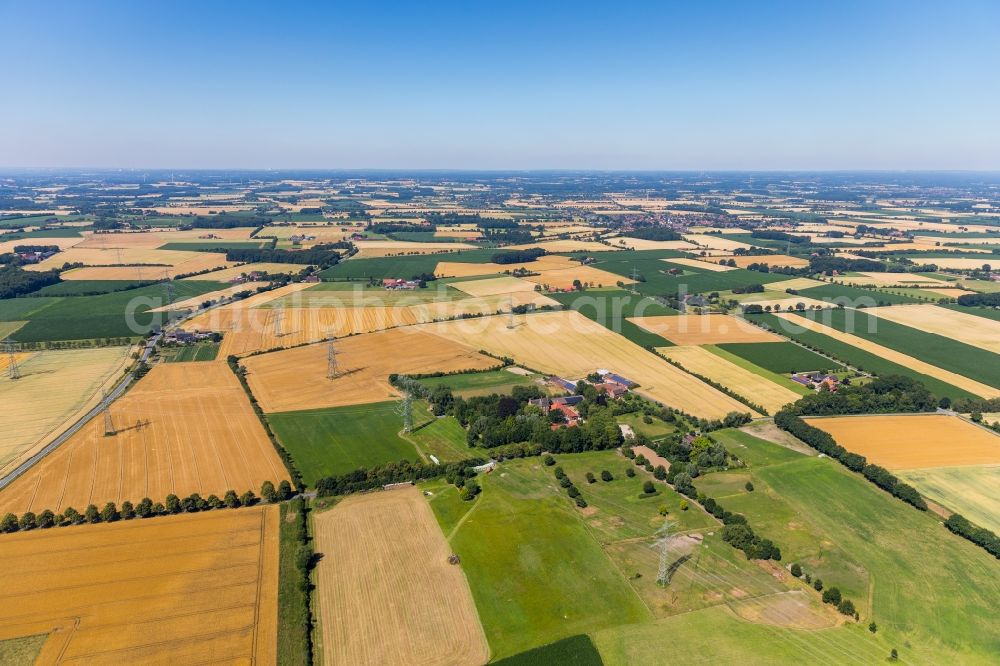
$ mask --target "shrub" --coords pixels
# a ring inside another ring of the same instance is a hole
[[[655,484],[651,481],[648,480],[643,483],[643,492],[646,494],[651,494],[655,493]]]
[[[136,508],[137,515],[141,518],[147,518],[153,515],[153,504],[151,498],[146,497],[141,500]]]
[[[98,509],[95,504],[89,504],[84,513],[85,521],[91,523],[95,523],[100,522],[100,515]]]
[[[745,489],[749,492],[753,492],[754,491],[754,487],[752,483],[748,481],[745,485]]]
[[[28,512],[24,513],[19,522],[20,529],[24,530],[28,530],[33,529],[37,527],[37,521],[36,516],[33,512]]]
[[[592,472],[587,472],[585,476],[586,479],[589,484],[592,484],[596,482],[596,478]]]
[[[224,494],[223,502],[227,508],[235,508],[240,506],[240,502],[238,496],[234,490],[229,490]]]
[[[831,587],[824,590],[822,596],[822,602],[836,605],[840,604],[842,599],[840,591],[837,587]]]
[[[842,614],[849,616],[854,616],[856,612],[854,605],[851,601],[847,599],[842,599],[837,606],[838,611]],[[835,587],[830,589],[836,589]]]
[[[136,514],[135,509],[133,505],[130,501],[123,501],[120,511],[120,517],[125,520],[128,520],[134,518]]]
[[[577,497],[575,501],[577,506],[580,508],[585,508],[589,505],[588,504],[582,497]]]
[[[567,493],[571,498],[575,498],[580,496],[580,492],[575,486],[571,486],[567,489]]]
[[[687,511],[689,508],[689,502],[686,500],[681,500],[680,505],[680,509],[683,511]]]
[[[12,513],[6,513],[0,522],[0,530],[7,533],[14,532],[19,529],[17,517]]]
[[[610,471],[604,469],[601,473],[601,477],[602,481],[609,482],[613,480],[613,476]]]
[[[634,468],[629,467],[631,468],[627,468],[625,473],[627,477],[632,478],[636,476],[636,473],[634,469]]]
[[[792,563],[790,570],[790,574],[797,578],[802,576],[802,572],[801,566],[797,563]]]
[[[240,498],[240,502],[242,506],[253,506],[257,501],[257,497],[251,490],[247,490]]]
[[[274,503],[278,499],[274,484],[270,481],[264,481],[261,486],[260,493],[262,499],[269,503]]]
[[[816,591],[822,591],[823,589],[823,583],[821,579],[817,578],[813,581],[813,586]]]
[[[37,526],[40,528],[49,528],[56,524],[55,517],[52,511],[48,510],[43,510],[37,517]]]
[[[108,502],[101,511],[101,520],[105,522],[113,522],[117,520],[119,516],[118,510],[116,506],[113,502]]]
[[[179,498],[174,494],[169,494],[166,498],[165,506],[165,510],[169,513],[174,514],[181,512],[182,508]]]
[[[546,466],[551,466],[555,465],[556,462],[554,458],[550,455],[546,455],[543,459],[543,464]]]

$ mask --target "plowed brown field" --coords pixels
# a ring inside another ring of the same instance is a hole
[[[481,665],[489,660],[488,646],[462,568],[447,562],[450,551],[431,510],[416,488],[412,487],[348,498],[329,511],[315,514],[317,552],[325,554],[318,566],[317,596],[323,634],[323,657],[326,664],[378,665],[383,664],[420,664],[426,666]]]
[[[276,663],[278,547],[278,514],[276,505],[252,508],[41,530],[5,535],[0,540],[0,557],[9,571],[18,571],[0,589],[0,639],[50,633],[36,664],[107,664]]]
[[[102,507],[105,502],[140,501],[144,496],[162,502],[171,493],[183,497],[194,493],[223,495],[227,489],[258,491],[262,482],[288,479],[287,472],[261,426],[237,380],[225,363],[171,363],[159,365],[109,408],[118,434],[105,437],[103,419],[99,416],[0,493],[0,510],[16,513],[49,509],[59,512],[70,506],[81,512],[90,502]]]

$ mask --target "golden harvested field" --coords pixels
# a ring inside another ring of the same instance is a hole
[[[535,291],[535,283],[519,278],[505,276],[478,280],[474,280],[451,283],[452,287],[473,296],[485,296],[523,291]]]
[[[507,329],[508,317],[502,316],[445,322],[423,325],[419,329],[435,333],[444,339],[463,343],[474,349],[483,349],[495,355],[507,356],[534,370],[559,375],[569,379],[579,379],[599,368],[604,368],[624,376],[640,385],[638,392],[672,407],[707,418],[721,417],[732,411],[747,412],[747,407],[620,336],[574,311],[555,311],[519,316],[514,329]]]
[[[192,319],[189,328],[222,332],[224,336],[218,356],[224,358],[231,354],[242,355],[255,351],[288,347],[325,340],[330,337],[341,337],[451,318],[464,314],[479,314],[509,311],[511,302],[515,305],[533,304],[537,306],[555,304],[552,300],[537,292],[513,292],[508,294],[424,303],[402,300],[400,305],[370,306],[352,306],[350,299],[341,307],[320,307],[303,300],[304,307],[272,307],[246,308],[236,304],[211,310]],[[350,296],[351,292],[323,292],[330,301],[339,294]],[[274,303],[295,300],[294,294]]]
[[[838,277],[838,280],[850,285],[873,285],[885,287],[890,286],[913,286],[917,285],[940,286],[947,286],[947,282],[933,278],[910,273],[874,272],[864,272],[859,275]]]
[[[453,262],[439,262],[434,273],[441,277],[473,277],[513,271],[522,268],[538,275],[527,276],[522,279],[541,285],[550,290],[562,290],[571,289],[575,279],[587,284],[612,286],[620,281],[629,285],[632,280],[590,266],[586,266],[567,257],[545,255],[535,261],[522,264],[510,264],[501,266],[496,264],[465,264]]]
[[[254,291],[260,287],[266,286],[269,283],[263,282],[248,282],[186,299],[174,302],[162,307],[150,310],[150,312],[171,311],[190,309],[197,309],[200,305],[206,301],[218,300],[222,298],[231,296],[235,293],[249,290]]]
[[[752,246],[747,243],[732,240],[711,234],[684,234],[683,239],[696,245],[703,249],[722,251],[730,254],[737,249],[748,249]]]
[[[775,298],[765,298],[753,297],[747,298],[741,301],[744,306],[752,304],[759,305],[764,308],[770,307],[772,309],[785,310],[795,309],[798,304],[803,304],[805,308],[809,309],[816,308],[827,308],[834,307],[832,304],[822,301],[799,295],[788,295]]]
[[[165,275],[171,278],[216,268],[229,267],[235,262],[225,261],[225,255],[220,253],[194,252],[182,252],[178,254],[188,254],[195,255],[190,259],[171,266],[88,266],[63,272],[59,276],[65,280],[147,280],[162,279]],[[214,278],[203,276],[198,276],[192,279],[210,280]],[[173,251],[157,251],[163,253]]]
[[[250,263],[238,265],[228,264],[226,268],[208,273],[183,279],[195,280],[227,282],[237,278],[241,275],[253,272],[261,271],[271,273],[298,273],[306,266],[298,264],[262,263]]]
[[[155,249],[167,243],[178,242],[205,243],[212,240],[229,241],[248,241],[253,228],[234,228],[232,229],[193,229],[187,230],[167,229],[139,232],[101,233],[83,232],[84,238],[76,247],[94,249],[135,248]],[[217,238],[201,238],[205,236],[213,236]]]
[[[459,278],[485,276],[498,274],[507,271],[513,271],[516,266],[508,265],[503,266],[491,263],[468,263],[440,261],[437,265],[434,272],[435,276],[444,278],[455,277]]]
[[[736,270],[736,268],[731,267],[720,264],[718,260],[714,259],[705,261],[696,259],[686,258],[672,258],[662,260],[670,264],[674,264],[714,272],[724,272]]]
[[[212,205],[185,205],[163,206],[152,207],[148,209],[162,215],[209,215],[214,213],[229,212],[235,212],[251,210],[254,206],[251,204],[214,204]]]
[[[427,666],[477,666],[489,660],[489,648],[462,567],[447,563],[451,551],[429,506],[417,488],[411,487],[349,497],[330,510],[315,514],[316,550],[326,555],[319,561],[316,596],[323,636],[323,661],[328,664],[376,665],[387,664],[421,664]]]
[[[802,257],[798,257],[780,254],[773,255],[751,256],[730,256],[725,259],[735,261],[737,268],[745,268],[751,264],[758,263],[765,263],[770,266],[789,267],[794,268],[808,266],[810,261]]]
[[[877,355],[885,359],[907,367],[915,371],[935,378],[980,396],[988,398],[1000,396],[1000,390],[963,376],[927,363],[917,358],[901,353],[858,336],[842,332],[836,328],[790,313],[776,313],[777,316],[785,320],[791,331],[812,330]]]
[[[939,268],[967,270],[978,269],[987,264],[994,266],[1000,263],[985,255],[982,259],[976,258],[922,258],[918,256],[913,256],[912,259],[915,264],[922,265],[935,265]]]
[[[0,558],[18,576],[8,579],[0,592],[0,639],[44,633],[49,633],[36,664],[110,664],[277,663],[278,508],[272,505],[249,508],[41,530],[5,535],[0,542]]]
[[[433,243],[386,240],[367,240],[363,241],[354,241],[359,251],[356,256],[364,258],[420,254],[431,254],[445,252],[458,251],[464,249],[475,249],[477,246],[468,243],[450,242]]]
[[[168,266],[178,266],[203,258],[207,255],[216,259],[221,257],[224,264],[224,255],[213,255],[208,253],[191,251],[162,250],[140,247],[112,248],[111,249],[71,247],[41,262],[27,266],[28,269],[39,271],[62,267],[64,263],[81,263],[87,266],[107,266],[144,264]],[[157,266],[149,266],[150,271],[154,270]]]
[[[47,443],[100,400],[102,388],[110,388],[120,377],[129,360],[130,346],[77,350],[54,350],[16,354],[22,378],[13,381],[6,375],[8,359],[5,354],[0,369],[0,402],[4,407],[0,417],[0,472],[7,472]]]
[[[155,367],[120,399],[111,404],[110,411],[117,434],[105,437],[103,419],[98,416],[0,493],[0,510],[21,514],[26,511],[63,510],[70,505],[81,511],[90,503],[100,506],[107,502],[140,501],[144,496],[160,502],[170,493],[183,497],[198,491],[204,498],[213,493],[221,497],[227,489],[258,491],[262,482],[288,479],[287,472],[261,426],[235,376],[224,362],[164,363]]]
[[[524,249],[537,248],[544,249],[550,253],[567,252],[602,252],[615,250],[615,248],[609,246],[598,242],[581,240],[565,239],[558,239],[511,246],[506,249]]]
[[[805,419],[813,426],[827,432],[842,446],[848,450],[865,456],[869,461],[892,470],[971,465],[1000,464],[1000,436],[984,428],[972,424],[956,416],[933,414],[910,415],[877,415],[811,418]]]
[[[242,362],[248,373],[247,379],[254,394],[264,412],[278,412],[360,404],[383,401],[397,397],[397,392],[387,381],[391,373],[408,374],[485,369],[498,365],[498,361],[478,353],[477,348],[439,337],[413,327],[405,327],[344,338],[336,341],[337,360],[341,375],[332,380],[327,378],[327,345],[319,344],[294,348],[247,358]]]
[[[945,337],[1000,354],[1000,321],[961,312],[929,304],[891,306],[865,309],[865,312],[893,322]]]
[[[768,284],[766,289],[776,291],[785,291],[786,289],[801,290],[813,287],[822,286],[827,283],[809,278],[795,278],[789,280],[781,281]]]
[[[82,244],[85,238],[79,237],[47,237],[41,240],[25,239],[9,240],[0,242],[0,254],[13,252],[16,246],[35,244],[54,245],[64,249]]]
[[[630,249],[639,250],[661,250],[665,249],[674,250],[688,250],[698,248],[694,244],[683,240],[673,241],[658,241],[641,239],[626,237],[617,237],[610,240],[613,245]]]
[[[678,345],[689,345],[746,342],[773,342],[784,341],[781,337],[757,327],[740,318],[727,315],[716,314],[714,315],[691,315],[636,317],[628,320],[647,330],[663,337]]]
[[[773,413],[786,404],[795,401],[801,396],[787,388],[779,385],[749,370],[743,368],[699,346],[692,345],[657,348],[658,352],[684,366],[686,370],[705,376],[715,381]]]

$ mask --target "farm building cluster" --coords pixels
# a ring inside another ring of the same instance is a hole
[[[584,400],[584,396],[576,393],[579,383],[555,376],[548,376],[547,381],[556,388],[572,392],[570,395],[552,398],[544,397],[529,401],[547,414],[558,412],[563,416],[557,422],[552,425],[553,429],[563,426],[573,427],[579,424],[582,420],[576,406]],[[586,379],[581,381],[594,387],[598,394],[602,394],[611,399],[619,399],[637,384],[621,376],[601,368]]]
[[[805,372],[791,374],[791,379],[797,383],[814,390],[819,391],[824,389],[834,393],[842,383],[840,379],[832,375],[816,372]]]

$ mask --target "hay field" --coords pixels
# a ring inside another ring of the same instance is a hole
[[[787,289],[792,289],[796,291],[825,285],[826,283],[822,281],[809,278],[795,278],[789,280],[774,282],[767,285],[768,289],[774,291],[783,291]]]
[[[0,591],[0,639],[43,633],[49,633],[36,664],[187,664],[212,662],[275,664],[277,659],[278,506],[259,507],[24,532],[5,535],[0,542],[0,558],[18,576],[9,578]]]
[[[216,291],[206,293],[201,295],[171,303],[167,305],[149,310],[150,312],[173,311],[183,310],[187,309],[192,310],[197,309],[206,301],[219,300],[219,299],[231,296],[236,293],[249,290],[254,292],[257,288],[265,286],[270,283],[262,282],[247,282]]]
[[[687,241],[680,240],[676,241],[658,241],[626,237],[623,236],[610,239],[613,245],[634,250],[692,250],[697,249],[696,245]]]
[[[730,255],[735,249],[748,249],[752,246],[749,244],[724,238],[713,234],[683,234],[683,239],[700,247],[698,248],[719,251],[724,251]]]
[[[586,266],[567,257],[554,255],[545,255],[535,261],[522,264],[467,264],[452,262],[439,262],[434,273],[440,277],[474,277],[524,269],[538,275],[527,276],[522,279],[547,287],[550,290],[566,290],[572,288],[574,279],[587,284],[611,286],[620,282],[631,284],[633,280],[590,266]]]
[[[153,248],[135,247],[115,248],[111,249],[71,247],[40,262],[24,267],[30,270],[41,271],[60,268],[66,263],[81,263],[87,266],[108,266],[146,264],[169,266],[177,266],[194,261],[207,255],[215,259],[221,258],[225,262],[224,255],[214,255],[202,252],[170,250],[158,250]],[[156,266],[147,267],[152,271]]]
[[[227,365],[221,362],[180,362],[157,365],[120,399],[112,403],[110,410],[117,434],[105,437],[103,418],[94,418],[65,443],[0,492],[0,510],[17,513],[47,510],[60,511],[70,506],[82,511],[90,502],[102,506],[107,502],[138,501],[147,496],[159,502],[172,493],[182,497],[195,493],[223,495],[227,489],[257,491],[263,481],[288,479],[287,472],[251,408],[244,391]]]
[[[911,273],[871,272],[863,272],[858,275],[838,277],[838,280],[850,285],[873,285],[882,287],[923,285],[932,286],[947,286],[948,282],[934,278]]]
[[[227,282],[237,278],[241,275],[252,272],[285,273],[298,273],[307,266],[300,264],[266,263],[268,262],[250,263],[236,265],[231,262],[225,268],[200,275],[184,278],[191,280]]]
[[[898,476],[917,488],[919,492],[927,498],[962,515],[981,527],[1000,533],[1000,466],[993,465],[947,467],[905,470],[898,472]]]
[[[819,333],[876,355],[884,359],[911,369],[916,372],[930,376],[977,395],[988,398],[1000,396],[1000,390],[931,364],[855,335],[842,332],[835,328],[792,313],[774,313],[778,317],[785,320],[795,330],[805,329]]]
[[[699,346],[698,345],[657,348],[658,352],[684,366],[686,370],[705,376],[715,381],[773,413],[786,404],[796,401],[800,395],[753,372],[737,365]]]
[[[247,358],[243,362],[251,389],[264,412],[279,412],[360,404],[389,400],[398,397],[396,390],[388,383],[388,376],[393,373],[404,374],[484,369],[496,366],[498,361],[478,353],[478,347],[468,346],[456,340],[447,340],[413,327],[407,327],[343,338],[336,341],[337,361],[342,375],[332,380],[327,378],[327,345],[321,344],[294,348]]]
[[[723,265],[715,261],[701,260],[689,258],[670,258],[662,260],[671,264],[675,264],[713,272],[726,272],[738,269],[732,267]]]
[[[731,411],[749,412],[747,407],[575,311],[558,311],[519,316],[515,321],[515,328],[508,329],[508,318],[504,316],[429,324],[418,327],[452,341],[461,342],[475,349],[483,349],[493,354],[511,357],[528,368],[573,379],[581,378],[599,368],[608,369],[638,383],[641,387],[637,391],[665,404],[703,417],[714,418],[723,416]]]
[[[1000,321],[986,318],[929,304],[868,308],[865,312],[887,320],[923,331],[939,335],[1000,354]]]
[[[452,287],[470,295],[478,297],[524,291],[534,291],[536,286],[533,282],[518,278],[506,276],[500,277],[451,283]]]
[[[25,458],[42,447],[101,399],[101,388],[110,388],[121,376],[123,370],[129,362],[130,346],[78,350],[51,350],[19,354],[17,359],[22,377],[12,381],[6,374],[8,360],[5,354],[0,369],[0,402],[4,407],[0,417],[0,472],[9,471]]]
[[[603,252],[616,250],[613,248],[599,242],[569,239],[558,239],[511,246],[507,248],[512,250],[538,248],[543,249],[551,253],[568,252]]]
[[[212,269],[232,266],[234,262],[227,261],[224,254],[201,252],[180,252],[180,254],[190,254],[195,256],[178,264],[166,266],[87,266],[63,272],[59,276],[64,280],[156,280],[167,276],[171,278]],[[191,279],[210,280],[215,279],[201,275]],[[176,251],[156,251],[162,253],[173,253]]]
[[[493,275],[501,273],[505,271],[512,271],[518,266],[512,265],[503,265],[488,263],[470,263],[441,261],[437,263],[434,272],[435,276],[442,278],[461,278]]]
[[[678,345],[719,344],[717,343],[781,342],[783,338],[755,326],[743,319],[727,315],[716,314],[712,315],[690,315],[635,317],[628,320],[648,331],[661,336]]]
[[[1000,464],[1000,436],[984,428],[972,424],[956,416],[933,414],[879,415],[807,418],[810,425],[828,432],[838,443],[849,451],[863,455],[870,461],[892,470],[930,468],[967,465]]]
[[[34,239],[30,238],[25,238],[14,240],[9,240],[0,242],[0,254],[13,252],[15,247],[24,245],[41,244],[51,246],[57,246],[62,250],[76,246],[82,246],[85,238],[79,237],[47,237]]]
[[[367,240],[354,242],[358,249],[357,257],[362,258],[420,254],[430,254],[468,249],[476,249],[477,246],[468,243],[454,242],[443,242],[439,243],[425,242],[417,242],[386,240]]]
[[[809,261],[802,257],[791,256],[782,254],[777,254],[773,255],[749,256],[729,256],[725,259],[735,261],[737,268],[745,268],[751,264],[758,263],[765,263],[770,266],[791,267],[795,268],[809,266]]]
[[[462,567],[447,563],[451,550],[430,508],[416,487],[349,497],[330,510],[315,514],[316,550],[326,556],[319,561],[316,596],[322,631],[323,661],[328,664],[378,665],[385,664],[420,664],[428,666],[477,666],[490,660],[488,646]]]
[[[83,232],[84,239],[76,246],[80,248],[99,249],[129,248],[134,249],[154,249],[171,242],[208,242],[215,240],[224,242],[249,240],[253,228],[243,228],[227,229],[193,229],[187,230],[167,229],[156,231],[108,233]],[[199,237],[211,235],[218,237],[214,239],[201,238]]]

